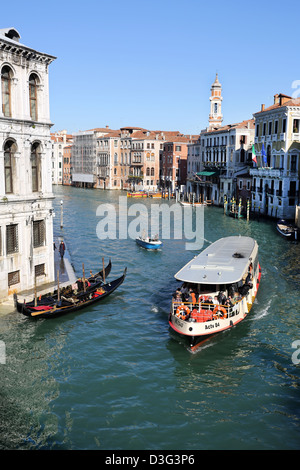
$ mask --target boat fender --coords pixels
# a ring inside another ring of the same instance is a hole
[[[213,311],[213,318],[216,319],[220,318],[223,319],[227,318],[227,312],[225,308],[220,306],[216,306],[214,310]]]

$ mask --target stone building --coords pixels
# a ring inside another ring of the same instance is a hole
[[[20,43],[20,35],[15,28],[0,29],[0,71],[1,75],[0,138],[0,217],[0,300],[6,299],[10,294],[33,288],[35,284],[42,284],[54,281],[53,236],[53,213],[52,204],[53,198],[51,178],[51,151],[49,99],[48,68],[55,57],[37,51]]]
[[[273,217],[295,219],[295,207],[299,202],[299,174],[300,168],[299,164],[300,148],[300,99],[281,94],[275,94],[273,105],[267,108],[263,104],[261,110],[255,113],[255,147],[257,162],[256,167],[251,169],[250,173],[253,179],[252,190],[252,210],[261,214]]]

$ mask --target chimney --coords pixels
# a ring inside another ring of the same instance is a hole
[[[279,96],[280,95],[276,94],[274,96],[274,105],[279,104]]]
[[[265,109],[265,104],[262,104],[261,107],[261,111],[264,111]]]

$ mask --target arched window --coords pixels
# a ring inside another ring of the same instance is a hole
[[[31,152],[31,160],[32,180],[32,192],[36,192],[40,190],[40,146],[38,142],[37,142],[32,145]]]
[[[13,157],[16,150],[15,142],[11,141],[7,141],[4,147],[4,163],[5,185],[5,193],[10,194],[8,193],[13,193]]]
[[[154,169],[152,166],[151,171],[151,176],[154,176]]]
[[[31,118],[35,121],[37,121],[38,117],[38,113],[37,108],[38,108],[37,104],[37,90],[38,78],[36,74],[31,74],[29,78],[29,90],[30,110],[30,114]]]
[[[147,167],[146,172],[146,176],[150,176],[150,169],[151,168]]]
[[[2,98],[2,111],[4,116],[7,117],[11,117],[11,84],[12,72],[9,66],[4,66],[1,71],[1,76]]]

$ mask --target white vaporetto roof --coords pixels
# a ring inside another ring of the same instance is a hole
[[[175,278],[184,282],[204,284],[229,284],[240,281],[247,270],[250,257],[253,261],[257,252],[258,246],[255,240],[249,237],[239,236],[232,236],[220,239],[212,244],[188,263],[179,271],[176,273]]]

